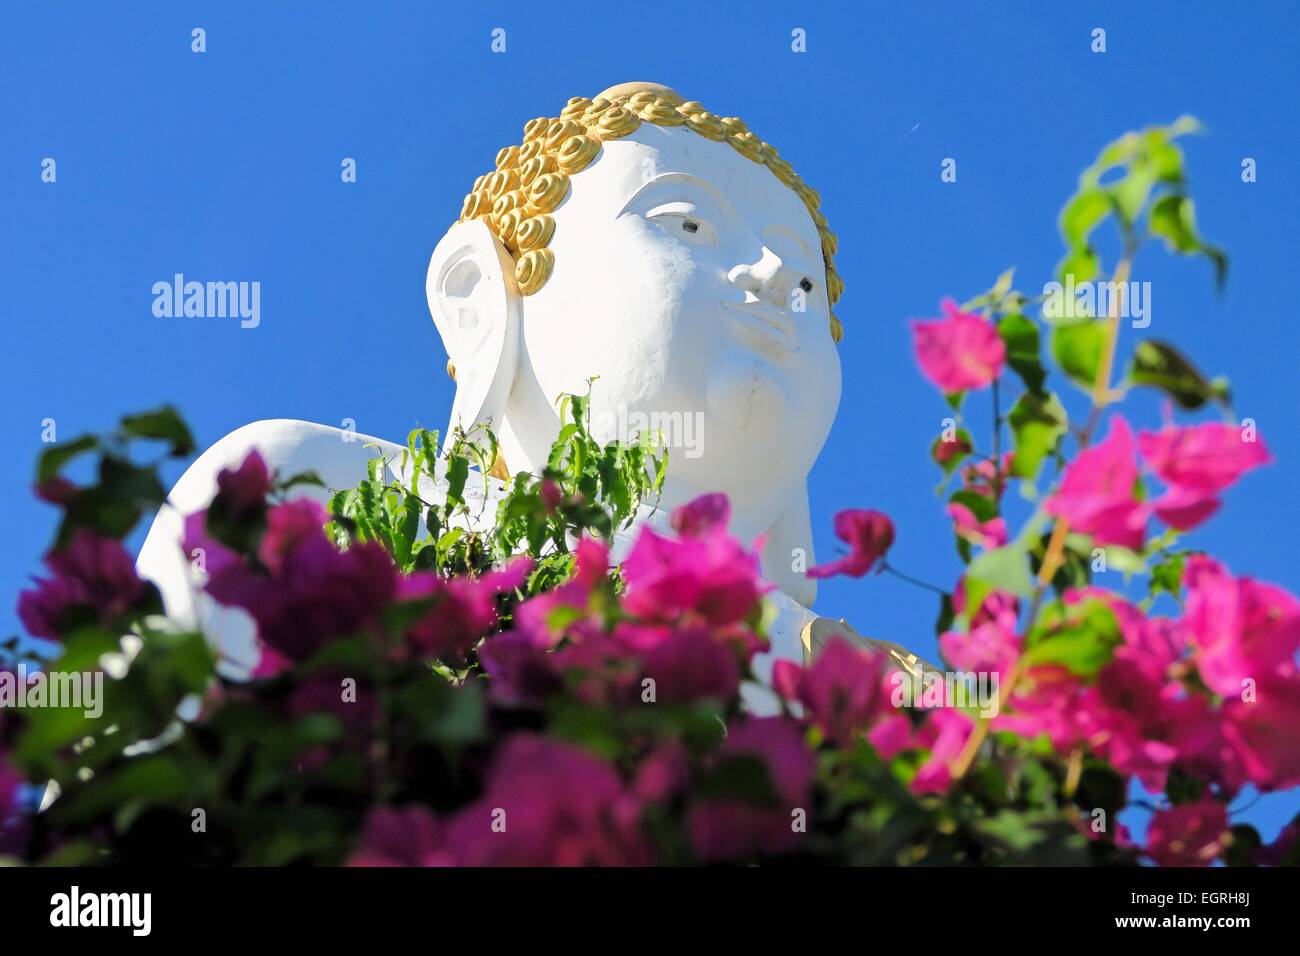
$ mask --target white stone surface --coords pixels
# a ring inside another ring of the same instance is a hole
[[[564,392],[584,393],[592,376],[592,426],[597,439],[632,438],[625,430],[643,424],[659,425],[669,446],[670,468],[662,506],[668,510],[704,492],[725,491],[733,505],[732,531],[747,542],[763,535],[763,573],[779,587],[772,653],[757,663],[765,674],[776,657],[803,659],[800,631],[809,619],[816,586],[800,570],[814,562],[805,482],[834,418],[840,395],[840,364],[830,331],[819,235],[800,199],[765,168],[742,157],[726,143],[713,142],[682,129],[644,124],[625,139],[605,143],[595,163],[573,177],[569,195],[555,212],[554,273],[539,293],[523,298],[513,286],[513,263],[504,247],[480,221],[458,223],[438,242],[428,269],[425,288],[432,316],[458,374],[450,425],[488,423],[498,432],[510,471],[539,469],[560,426],[555,400]],[[216,474],[258,448],[272,468],[286,474],[313,469],[333,489],[355,485],[373,454],[398,455],[402,446],[305,422],[272,419],[240,428],[211,447],[181,477],[151,529],[137,562],[141,573],[159,585],[170,615],[207,627],[227,656],[230,673],[248,668],[253,650],[251,621],[240,612],[214,607],[197,589],[179,542],[182,515],[203,507],[213,498]],[[805,279],[812,288],[797,311],[795,290]]]

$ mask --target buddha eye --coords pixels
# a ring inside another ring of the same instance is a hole
[[[703,216],[693,203],[674,201],[661,204],[649,210],[645,215],[648,220],[657,224],[669,235],[693,246],[714,244],[717,240],[717,234],[714,226],[707,217]]]
[[[811,293],[814,286],[812,280],[807,277],[805,277],[800,280],[799,285],[802,290],[806,293]]]

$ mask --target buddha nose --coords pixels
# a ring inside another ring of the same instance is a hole
[[[732,284],[761,300],[783,309],[788,305],[794,277],[792,272],[786,268],[783,260],[769,248],[763,247],[762,255],[757,262],[737,265],[730,270],[728,277]]]

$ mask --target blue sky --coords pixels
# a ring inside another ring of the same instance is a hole
[[[608,5],[554,2],[547,5],[281,2],[270,3],[9,4],[0,16],[0,292],[7,338],[0,383],[6,547],[0,557],[0,592],[12,596],[36,568],[54,516],[28,494],[43,418],[55,418],[60,438],[110,426],[120,413],[171,401],[185,413],[202,445],[260,417],[302,418],[399,439],[416,423],[442,427],[453,393],[422,290],[428,257],[472,181],[531,116],[554,114],[567,99],[631,79],[664,82],[722,114],[738,114],[770,141],[822,195],[849,290],[837,309],[846,329],[841,413],[810,483],[820,554],[832,554],[831,515],[847,505],[887,511],[899,529],[892,562],[915,575],[948,586],[960,572],[926,452],[946,409],[912,363],[907,318],[935,315],[941,296],[970,297],[1014,265],[1021,288],[1040,289],[1060,254],[1055,214],[1101,145],[1125,130],[1194,113],[1209,130],[1185,145],[1202,230],[1233,257],[1227,293],[1216,298],[1208,265],[1150,249],[1139,257],[1134,278],[1152,281],[1152,335],[1175,342],[1211,373],[1231,377],[1239,414],[1255,418],[1278,463],[1230,490],[1223,514],[1191,539],[1243,572],[1297,588],[1293,536],[1300,524],[1294,476],[1300,460],[1296,379],[1298,331],[1283,285],[1294,273],[1300,214],[1300,126],[1293,121],[1300,10],[1287,2],[1219,5],[1023,2],[791,3]],[[817,610],[933,656],[934,596],[886,577],[825,583]],[[262,325],[242,331],[234,321],[155,319],[151,286],[179,271],[193,278],[260,281]],[[1266,798],[1250,813],[1269,836],[1296,809],[1294,794]],[[1139,425],[1159,422],[1159,400],[1142,395],[1127,412]],[[0,605],[0,631],[17,629],[12,597]],[[357,159],[358,183],[340,183],[341,158]],[[40,182],[42,158],[57,159],[57,183]],[[207,53],[191,53],[191,28],[207,30]],[[957,159],[957,183],[940,182],[940,161]],[[1092,28],[1107,30],[1107,52],[1090,52]],[[490,52],[491,30],[506,29],[507,53]],[[1257,160],[1258,182],[1241,182],[1242,158]],[[793,28],[807,30],[807,53],[790,51]]]

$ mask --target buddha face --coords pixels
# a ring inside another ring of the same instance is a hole
[[[800,197],[764,166],[746,159],[725,142],[715,142],[680,128],[644,124],[626,137],[602,143],[600,157],[576,176],[564,201],[554,210],[553,271],[543,287],[521,300],[522,348],[505,416],[514,445],[531,461],[537,454],[526,434],[542,429],[560,393],[585,393],[592,376],[592,425],[598,439],[630,439],[635,431],[661,431],[670,454],[668,504],[707,491],[725,491],[732,499],[737,533],[754,535],[767,529],[803,483],[829,431],[840,394],[840,366],[830,329],[825,270],[818,231]]]

